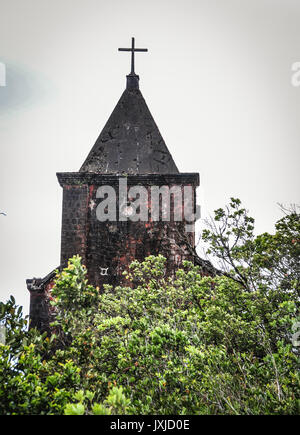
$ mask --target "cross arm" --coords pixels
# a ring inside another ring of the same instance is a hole
[[[137,48],[131,49],[133,48],[118,48],[118,51],[129,51],[146,52],[149,50],[147,49],[143,49]]]

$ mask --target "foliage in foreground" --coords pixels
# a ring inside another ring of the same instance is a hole
[[[6,344],[0,346],[0,414],[260,414],[299,414],[299,347],[292,344],[292,335],[297,318],[298,286],[297,256],[299,251],[299,233],[295,235],[295,224],[300,220],[293,216],[277,224],[276,234],[253,237],[252,222],[242,220],[232,228],[240,228],[239,238],[228,257],[226,249],[218,251],[221,240],[217,232],[205,232],[205,238],[210,240],[215,255],[226,256],[235,263],[226,276],[202,277],[199,269],[186,261],[174,278],[164,278],[164,257],[148,257],[143,263],[133,262],[127,275],[128,286],[113,288],[107,286],[100,291],[88,284],[86,277],[87,272],[79,257],[73,257],[66,268],[58,274],[52,300],[56,313],[52,337],[41,336],[36,330],[25,331],[20,309],[16,307],[14,299],[0,306],[0,317],[7,327]],[[230,222],[228,215],[240,210],[238,203],[232,201],[232,206],[224,216],[218,209],[215,222]]]

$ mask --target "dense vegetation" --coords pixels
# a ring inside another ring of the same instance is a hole
[[[52,303],[56,313],[51,336],[42,335],[34,329],[27,331],[26,322],[13,297],[5,304],[0,303],[0,319],[6,330],[6,342],[0,346],[0,414],[298,414],[300,405],[299,392],[299,312],[299,286],[300,220],[296,210],[290,210],[276,225],[276,233],[254,236],[254,221],[236,198],[227,207],[216,211],[214,219],[203,233],[203,240],[209,245],[208,252],[218,261],[218,272],[212,277],[202,276],[200,268],[186,261],[173,278],[166,278],[164,272],[165,259],[161,256],[146,258],[143,263],[133,262],[126,277],[129,286],[113,288],[107,286],[101,290],[88,284],[86,277],[87,272],[79,257],[73,257],[66,268],[57,276]]]

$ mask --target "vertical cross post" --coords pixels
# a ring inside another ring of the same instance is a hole
[[[136,38],[132,37],[132,41],[131,54],[131,74],[135,74],[135,67],[134,69],[135,65],[133,64],[135,64],[134,59],[135,61],[134,57],[135,47],[135,39]]]

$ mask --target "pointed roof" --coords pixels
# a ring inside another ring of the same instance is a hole
[[[101,174],[177,174],[179,172],[139,89],[139,78],[135,73],[127,75],[127,86],[91,151],[80,169],[80,172],[89,172]]]

